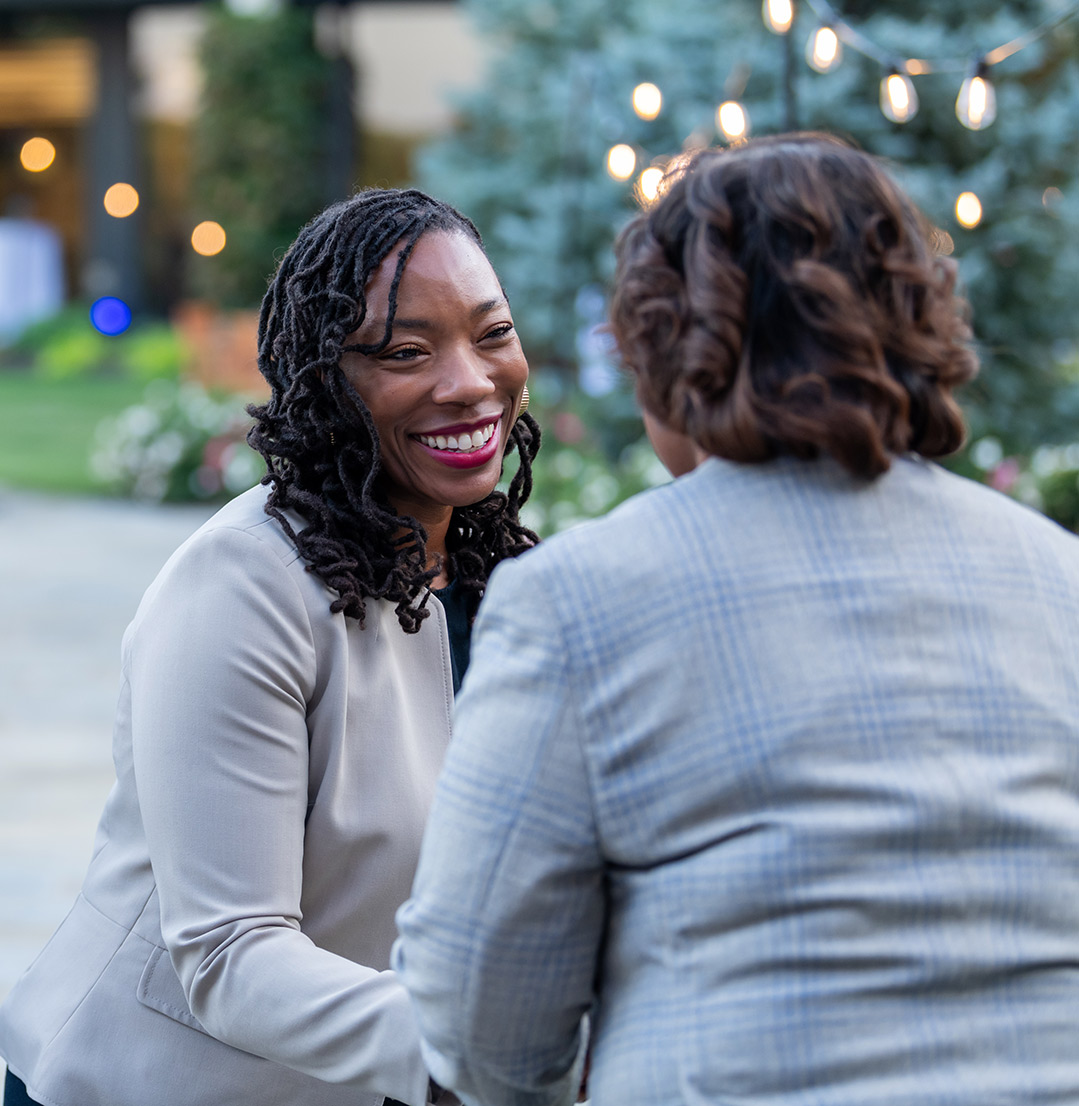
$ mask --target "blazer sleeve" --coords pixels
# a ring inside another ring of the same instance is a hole
[[[165,569],[140,612],[127,642],[135,776],[150,856],[159,893],[163,938],[194,1015],[209,1034],[229,1044],[317,1077],[416,1104],[425,1102],[428,1079],[406,994],[393,972],[378,972],[318,947],[301,930],[302,864],[308,792],[307,707],[315,687],[316,661],[312,631],[298,580],[270,545],[244,530],[220,528],[196,537]]]
[[[456,709],[454,732],[427,828],[411,899],[399,909],[394,964],[413,999],[428,1065],[436,1081],[477,1106],[551,1106],[576,1099],[584,1053],[585,1020],[592,1003],[597,957],[605,920],[602,860],[596,834],[569,656],[559,627],[553,593],[529,554],[521,562],[506,562],[494,574],[474,630],[471,662]]]

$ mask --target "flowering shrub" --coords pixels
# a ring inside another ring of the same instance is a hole
[[[1005,455],[1000,441],[987,435],[971,445],[968,456],[977,476],[994,488],[1044,513],[1069,530],[1079,532],[1079,443],[1039,446],[1029,456]]]
[[[97,331],[91,323],[87,304],[71,304],[59,312],[29,326],[6,349],[0,349],[0,364],[25,365],[37,376],[58,381],[92,377],[124,376],[136,381],[179,378],[190,353],[181,335],[169,324],[150,321],[136,322],[127,332],[114,336],[107,336]]]
[[[142,402],[99,424],[90,463],[94,476],[112,491],[150,501],[224,500],[256,484],[264,473],[264,462],[246,443],[246,433],[251,424],[239,396],[214,397],[198,384],[158,380],[149,384]]]
[[[522,520],[544,537],[590,518],[606,513],[625,499],[648,488],[667,482],[670,478],[643,435],[643,431],[630,394],[613,391],[599,398],[556,388],[550,379],[536,373],[530,381],[534,401],[531,408],[542,429],[542,447],[533,468],[534,483],[532,496],[522,511]]]

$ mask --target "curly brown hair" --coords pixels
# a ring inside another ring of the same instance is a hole
[[[978,371],[964,301],[956,297],[956,265],[934,252],[932,227],[872,157],[828,134],[800,133],[754,140],[729,149],[703,151],[667,177],[666,189],[655,204],[632,221],[620,236],[611,326],[624,361],[636,375],[639,398],[649,412],[714,456],[752,463],[787,454],[806,459],[829,454],[853,473],[870,479],[888,470],[892,457],[909,451],[936,458],[955,451],[964,442],[964,422],[952,392]]]

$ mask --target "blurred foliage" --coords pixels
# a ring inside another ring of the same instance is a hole
[[[142,401],[99,423],[89,465],[94,476],[111,492],[151,501],[224,500],[258,483],[265,470],[263,460],[246,443],[246,433],[252,422],[238,396],[210,394],[198,384],[157,381],[148,386]]]
[[[124,373],[132,379],[146,382],[159,379],[177,379],[180,375],[187,357],[184,345],[174,329],[166,323],[145,322],[135,325],[116,342],[117,359]]]
[[[204,79],[201,108],[193,132],[193,186],[196,220],[213,219],[224,227],[228,241],[224,252],[212,258],[192,257],[190,275],[192,291],[224,307],[256,307],[260,303],[274,266],[300,229],[326,202],[326,168],[331,137],[327,101],[332,64],[314,47],[312,9],[286,6],[268,14],[240,15],[214,5],[202,40],[201,57]]]
[[[1079,534],[1079,442],[1040,446],[1029,454],[1005,454],[1001,441],[992,435],[974,440],[963,460],[964,474],[984,482],[1004,493],[1044,513],[1067,529]]]
[[[89,319],[89,308],[85,305],[71,304],[58,313],[28,326],[0,355],[0,365],[18,365],[45,379],[68,380],[84,377],[120,376],[143,382],[161,378],[173,379],[181,375],[188,353],[179,335],[168,324],[149,320],[136,323],[120,335],[106,336],[95,329]]]
[[[459,206],[476,221],[507,290],[537,382],[556,375],[572,410],[580,401],[605,434],[600,453],[617,468],[642,429],[618,390],[605,397],[586,378],[603,358],[593,342],[613,268],[612,240],[638,206],[632,182],[613,181],[605,170],[606,151],[615,143],[628,143],[638,151],[637,172],[693,147],[718,143],[714,109],[729,97],[744,103],[755,135],[801,127],[834,131],[889,159],[896,176],[952,242],[964,292],[970,300],[984,370],[962,397],[975,440],[992,435],[1007,453],[1029,456],[1042,444],[1070,441],[1079,422],[1079,382],[1071,369],[1079,335],[1074,308],[1079,272],[1079,20],[1071,19],[991,70],[998,101],[998,120],[980,133],[964,129],[953,112],[962,71],[915,78],[921,109],[908,125],[890,124],[879,110],[880,66],[847,48],[839,69],[821,76],[805,65],[802,48],[817,24],[804,4],[789,40],[765,30],[758,0],[719,5],[709,0],[463,0],[477,31],[489,44],[489,68],[480,87],[458,100],[459,123],[454,133],[423,148],[416,161],[420,185]],[[847,0],[840,9],[851,25],[894,56],[963,60],[1010,41],[1060,13],[1055,0]],[[646,79],[661,87],[664,109],[654,121],[639,119],[631,108],[632,89]],[[985,218],[970,232],[958,226],[952,205],[965,189],[980,196]],[[789,56],[796,114],[791,120],[783,85]],[[558,486],[553,502],[569,502],[571,492]],[[536,500],[548,503],[539,479]]]
[[[604,513],[628,497],[671,479],[646,440],[628,432],[620,419],[611,419],[612,408],[622,407],[627,425],[640,426],[633,401],[625,382],[601,401],[567,386],[553,373],[530,379],[531,412],[542,428],[542,446],[533,467],[533,493],[522,512],[524,522],[544,537],[583,520]]]
[[[33,490],[70,494],[100,493],[100,486],[91,476],[87,465],[94,429],[100,420],[125,408],[139,398],[144,386],[121,376],[84,376],[63,380],[50,379],[23,369],[6,368],[0,372],[0,483]]]

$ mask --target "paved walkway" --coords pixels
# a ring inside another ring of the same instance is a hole
[[[124,502],[58,499],[0,490],[0,999],[66,913],[77,892],[89,857],[98,814],[112,781],[110,750],[112,715],[119,688],[119,642],[143,592],[172,550],[213,512],[207,507],[152,507]]]

